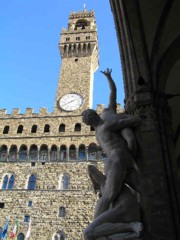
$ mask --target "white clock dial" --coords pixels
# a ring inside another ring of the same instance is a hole
[[[81,95],[74,93],[70,93],[65,95],[59,100],[59,104],[60,108],[66,111],[73,111],[78,109],[83,103],[83,99]]]

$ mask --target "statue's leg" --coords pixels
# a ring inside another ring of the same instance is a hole
[[[125,181],[126,183],[140,194],[140,206],[141,210],[142,220],[144,226],[144,230],[145,232],[149,232],[150,230],[150,223],[151,211],[153,200],[153,195],[154,193],[153,186],[150,180],[139,173],[139,171],[135,169],[131,169],[128,173],[126,178]]]
[[[126,164],[127,158],[125,154],[124,155],[122,151],[118,150],[119,151],[116,151],[108,157],[106,169],[106,181],[103,190],[103,195],[100,199],[97,205],[95,213],[95,218],[104,212],[109,209],[110,205],[115,199],[119,194],[121,187],[126,175],[127,171],[127,166]]]
[[[92,182],[93,186],[94,189],[97,194],[98,189],[100,192],[101,190],[101,194],[102,193],[104,185],[105,185],[106,178],[104,174],[103,176],[103,173],[99,171],[96,167],[92,165],[88,165],[88,174]]]

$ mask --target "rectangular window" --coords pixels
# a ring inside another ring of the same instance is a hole
[[[86,36],[86,40],[89,40],[90,38],[90,36]]]
[[[4,208],[4,204],[5,205],[3,202],[0,202],[0,208]]]
[[[35,166],[35,162],[32,162],[31,165],[31,167],[34,167]]]
[[[66,38],[66,41],[70,41],[70,38]]]
[[[79,41],[80,39],[80,37],[76,37],[76,40]]]
[[[30,219],[30,216],[29,215],[25,215],[24,217],[24,221],[25,223],[29,223]]]
[[[32,207],[32,200],[29,200],[28,203],[28,207]]]

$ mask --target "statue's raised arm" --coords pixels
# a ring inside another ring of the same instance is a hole
[[[111,109],[116,112],[117,104],[116,97],[117,99],[117,91],[116,86],[114,80],[113,80],[111,75],[112,71],[112,69],[107,68],[106,71],[101,71],[101,73],[107,77],[110,89],[110,93],[109,100],[108,108]]]

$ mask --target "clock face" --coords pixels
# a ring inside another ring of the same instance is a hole
[[[59,100],[59,104],[60,108],[66,111],[73,111],[78,109],[83,103],[83,97],[81,95],[74,93],[70,93],[65,95]]]

